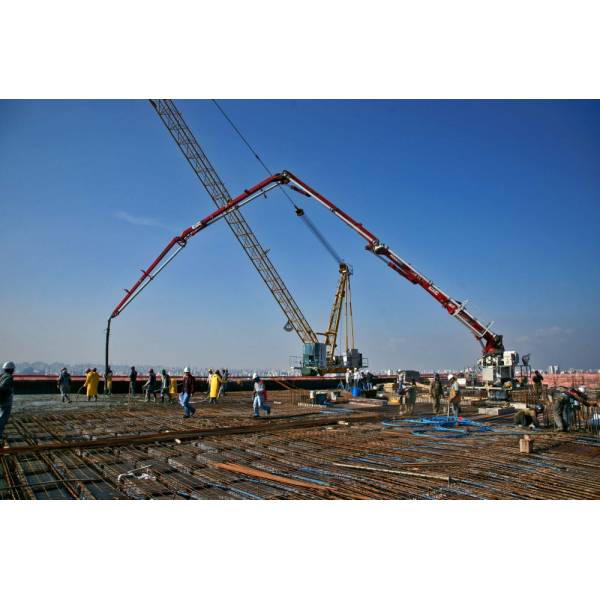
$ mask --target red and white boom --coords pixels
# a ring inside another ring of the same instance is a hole
[[[119,315],[129,304],[175,257],[185,246],[188,240],[199,232],[232,212],[281,185],[287,185],[295,191],[315,200],[331,212],[367,241],[366,249],[382,260],[392,269],[414,284],[419,285],[432,296],[453,316],[469,329],[482,346],[484,355],[498,354],[504,351],[502,336],[495,334],[490,330],[491,324],[485,326],[465,309],[465,304],[453,299],[386,246],[370,231],[289,171],[284,171],[267,178],[230,201],[219,209],[185,230],[178,236],[174,237],[147,269],[142,271],[142,275],[117,305],[109,317],[106,341],[106,363],[108,367],[108,348],[111,320]]]

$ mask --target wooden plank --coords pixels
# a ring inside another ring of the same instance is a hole
[[[284,484],[311,489],[323,491],[333,490],[333,487],[313,483],[289,478],[277,475],[250,467],[233,463],[212,463],[211,466],[217,468],[257,478],[278,482]]]

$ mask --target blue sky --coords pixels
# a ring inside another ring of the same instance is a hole
[[[600,368],[598,302],[600,287],[598,228],[600,219],[600,109],[599,102],[223,101],[222,105],[273,170],[290,169],[373,231],[379,238],[456,299],[470,299],[470,310],[483,321],[495,320],[494,330],[505,335],[506,348],[531,353],[534,366]],[[149,104],[144,101],[0,101],[0,239],[3,261],[1,360],[102,361],[106,319],[122,295],[173,235],[207,214],[214,206]],[[287,367],[289,356],[301,354],[299,339],[283,330],[284,317],[223,222],[198,235],[178,258],[113,324],[112,362],[247,367]],[[354,268],[353,289],[357,343],[374,368],[460,368],[475,363],[480,349],[471,335],[420,289],[410,285],[364,250],[362,241],[319,206],[302,203],[337,250]],[[337,279],[337,266],[296,217],[280,192],[243,210],[315,330],[325,326]],[[264,172],[210,101],[180,101],[176,103],[233,195],[263,178]]]

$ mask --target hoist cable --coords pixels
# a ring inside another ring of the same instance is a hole
[[[296,213],[303,221],[339,265],[343,262],[337,253],[325,237],[318,229],[301,208],[296,205],[283,186],[279,188],[295,209]],[[217,108],[221,113],[256,159],[262,166],[271,177],[273,173],[262,159],[254,148],[217,101],[214,98],[212,101]]]

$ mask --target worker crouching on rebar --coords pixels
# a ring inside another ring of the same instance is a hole
[[[454,375],[450,374],[448,377],[449,386],[449,394],[448,399],[449,405],[448,410],[452,409],[452,413],[454,417],[458,417],[460,414],[460,406],[462,394],[461,392],[459,383]]]
[[[520,410],[515,414],[514,419],[515,424],[519,427],[528,427],[532,429],[540,428],[540,426],[537,415],[543,411],[543,405],[535,405],[537,406],[530,407]]]
[[[254,394],[253,401],[254,418],[258,418],[260,415],[259,410],[262,409],[266,412],[267,416],[270,415],[271,409],[266,403],[267,395],[266,386],[263,380],[259,377],[257,373],[254,373],[252,377]]]
[[[186,366],[184,369],[184,376],[182,382],[182,391],[179,397],[180,403],[184,410],[183,418],[188,418],[194,415],[196,409],[192,406],[190,404],[195,388],[195,379],[191,373],[190,368]]]
[[[568,432],[574,421],[578,410],[583,406],[598,406],[598,401],[589,401],[588,397],[585,391],[585,387],[582,386],[577,389],[573,388],[566,390],[556,389],[552,391],[553,409],[553,414],[556,428],[561,431]]]
[[[14,391],[14,383],[13,376],[15,368],[15,364],[11,361],[8,361],[3,364],[3,372],[0,378],[0,449],[4,447],[4,430],[10,416],[12,408]]]
[[[429,389],[430,396],[433,404],[433,413],[438,414],[440,407],[441,398],[443,397],[443,389],[439,374],[436,373],[430,384]]]

